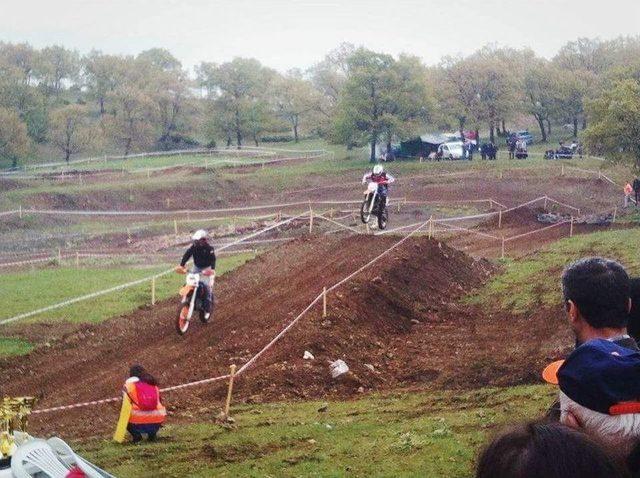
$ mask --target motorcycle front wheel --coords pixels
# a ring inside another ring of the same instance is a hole
[[[177,332],[181,335],[185,334],[189,328],[190,320],[188,316],[190,304],[189,302],[184,302],[179,305],[175,324]]]
[[[365,224],[369,222],[371,216],[370,209],[370,196],[366,196],[368,197],[362,203],[360,212],[362,223]]]
[[[382,230],[386,229],[388,220],[388,209],[386,205],[382,204],[379,208],[380,208],[380,212],[378,214],[378,226],[380,230]]]

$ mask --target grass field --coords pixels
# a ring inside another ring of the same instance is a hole
[[[164,429],[160,441],[154,444],[120,445],[101,440],[93,440],[79,444],[80,449],[91,459],[119,477],[270,477],[323,477],[414,476],[455,478],[470,476],[478,449],[488,437],[507,424],[540,417],[553,401],[554,388],[540,385],[461,392],[411,392],[366,396],[359,400],[330,402],[325,413],[317,410],[325,404],[317,401],[239,406],[232,411],[238,428],[229,430],[214,424],[213,417],[218,410],[211,409],[212,420],[186,425],[171,424]]]
[[[561,299],[560,275],[564,267],[570,262],[586,256],[597,255],[618,260],[625,266],[631,275],[640,275],[640,257],[637,246],[640,242],[640,229],[627,229],[590,233],[560,240],[537,251],[533,254],[520,259],[503,261],[504,271],[500,274],[496,275],[478,292],[466,300],[472,303],[491,304],[505,311],[509,311],[516,314],[525,312],[536,306],[551,306],[558,303]]]
[[[83,295],[149,276],[165,270],[172,266],[168,264],[163,266],[129,268],[123,267],[97,267],[87,268],[53,267],[0,275],[0,302],[4,305],[0,320],[41,308]],[[142,305],[149,304],[151,299],[151,281],[145,283],[30,317],[20,322],[43,323],[62,321],[77,323],[94,323],[131,312]],[[156,299],[162,300],[176,295],[184,277],[174,274],[169,274],[158,279],[156,283]],[[241,265],[255,256],[251,253],[242,253],[219,258],[216,274],[221,275]],[[30,352],[30,344],[14,339],[3,341],[0,337],[0,355],[13,355]]]

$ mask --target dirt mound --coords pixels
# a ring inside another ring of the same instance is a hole
[[[391,246],[397,239],[371,236],[341,237],[324,236],[301,239],[277,248],[253,260],[221,280],[217,288],[218,302],[214,321],[205,327],[197,322],[184,338],[177,336],[172,326],[177,303],[170,301],[72,333],[24,358],[4,360],[0,365],[5,379],[1,392],[8,395],[31,394],[40,397],[40,408],[117,395],[130,363],[143,363],[166,385],[207,378],[227,372],[229,363],[243,364],[313,300],[325,285],[331,286]],[[321,318],[321,307],[313,308],[294,329],[238,381],[238,397],[250,400],[352,394],[362,387],[367,390],[419,383],[439,377],[443,368],[433,357],[442,357],[442,327],[456,329],[460,310],[452,301],[482,282],[492,270],[486,261],[477,261],[443,244],[422,237],[408,240],[377,263],[329,295],[329,313],[326,319]],[[166,400],[171,410],[194,410],[223,397],[223,385],[214,384],[168,395]],[[49,431],[87,431],[79,417],[95,416],[93,409],[78,409],[53,416],[34,417],[34,428]],[[115,407],[102,407],[91,432],[106,431],[114,423]],[[328,361],[343,358],[353,371],[335,382],[329,376]],[[305,349],[317,356],[314,361],[302,361]]]

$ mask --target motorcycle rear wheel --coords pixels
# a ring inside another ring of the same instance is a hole
[[[190,321],[188,318],[188,314],[190,305],[188,301],[185,303],[181,303],[178,309],[175,324],[178,334],[183,335],[186,333],[189,327]]]
[[[378,226],[380,230],[382,230],[386,229],[388,220],[388,209],[386,205],[383,204],[378,207],[380,207],[380,211],[378,214]]]
[[[211,310],[210,314],[208,318],[205,317],[205,311],[201,309],[199,311],[199,318],[202,323],[206,324],[210,321],[213,316],[214,311],[215,307],[215,303],[212,298]]]

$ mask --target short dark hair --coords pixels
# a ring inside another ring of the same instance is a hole
[[[626,476],[618,462],[594,441],[583,433],[558,423],[533,422],[518,426],[499,435],[484,449],[479,458],[476,470],[476,478],[619,478]]]
[[[630,286],[629,295],[631,299],[632,303],[631,309],[629,313],[627,326],[629,335],[634,338],[637,343],[640,339],[640,278],[633,278],[629,280]]]
[[[626,326],[628,318],[629,290],[629,277],[623,266],[615,261],[598,257],[586,257],[568,265],[565,269],[562,276],[562,283],[565,302],[571,300],[577,307],[588,324],[597,329],[606,328],[621,328]]]

